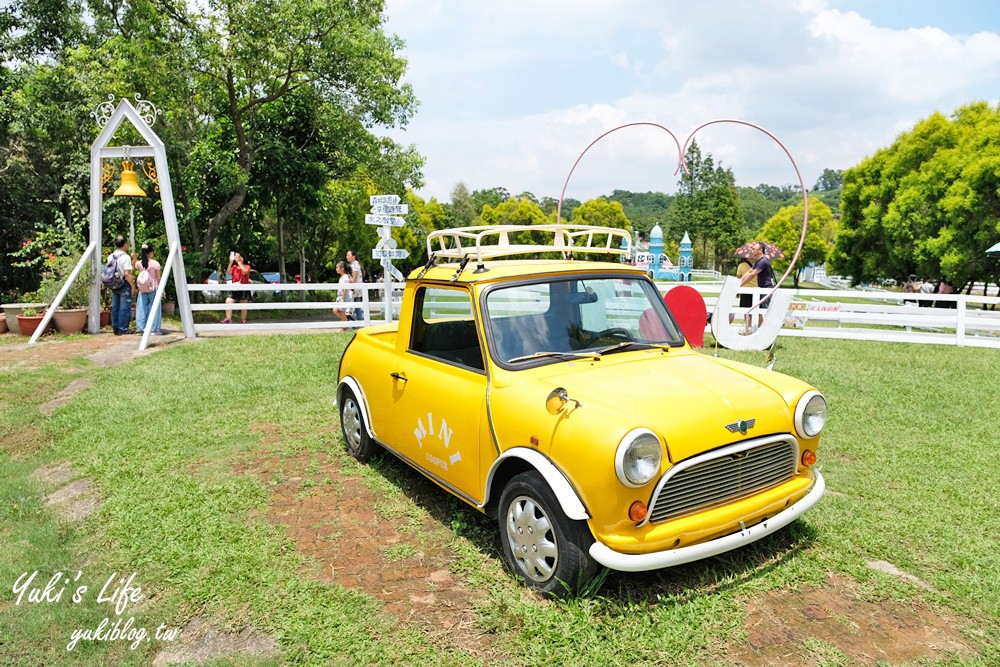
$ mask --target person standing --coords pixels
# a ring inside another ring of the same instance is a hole
[[[151,332],[155,335],[161,335],[161,308],[159,303],[156,304],[155,312],[153,312],[153,304],[155,293],[160,281],[161,273],[161,266],[154,258],[154,251],[150,243],[144,243],[141,248],[140,259],[136,266],[140,271],[136,281],[138,296],[136,304],[136,322],[137,330],[144,331],[149,317],[153,318]]]
[[[353,291],[348,288],[351,283],[351,276],[349,275],[344,261],[338,261],[336,265],[336,271],[339,276],[339,282],[338,295],[336,301],[339,303],[353,302]],[[332,312],[340,321],[354,320],[353,311],[346,308],[335,307]]]
[[[755,278],[757,279],[757,288],[773,288],[775,284],[773,271],[770,260],[766,254],[766,246],[764,242],[757,242],[753,247],[754,253],[752,258],[754,261],[753,267],[742,276],[740,284],[741,288]],[[768,308],[770,298],[770,294],[760,302],[760,307],[761,311]],[[758,318],[758,327],[762,325],[764,316],[760,311]]]
[[[232,284],[237,284],[250,285],[250,277],[251,265],[245,261],[242,255],[236,251],[230,254],[230,262],[226,272],[232,275]],[[230,292],[226,299],[226,304],[232,304],[238,301],[246,305],[250,299],[250,290],[237,290]],[[231,323],[232,309],[226,309],[226,316],[221,323]],[[247,324],[247,309],[243,308],[241,312],[241,323]]]
[[[351,271],[351,282],[356,283],[364,283],[363,274],[361,265],[357,258],[356,253],[352,250],[348,250],[346,255]],[[361,294],[362,287],[354,290],[354,295],[353,299],[355,303],[359,303],[363,301]],[[362,308],[356,308],[355,313],[355,320],[360,321],[363,319],[363,315]]]
[[[932,281],[930,276],[926,276],[919,287],[919,293],[924,294],[933,294],[935,291],[935,285]],[[932,300],[923,299],[919,301],[919,306],[924,307],[930,307],[934,305]]]
[[[752,263],[746,258],[742,258],[737,270],[737,277],[741,279],[746,273],[752,269]],[[739,304],[741,309],[749,309],[752,305],[753,294],[739,294]],[[747,311],[744,315],[745,327],[745,334],[749,335],[751,324],[751,315]]]
[[[109,256],[107,262],[110,266],[113,258],[124,281],[122,285],[112,291],[112,302],[111,317],[112,327],[115,335],[135,334],[135,330],[130,328],[132,297],[137,294],[136,286],[134,281],[132,259],[128,253],[129,245],[128,240],[120,233],[115,239],[116,248]]]

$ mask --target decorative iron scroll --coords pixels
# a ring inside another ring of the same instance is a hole
[[[98,127],[102,129],[110,119],[115,109],[115,105],[114,102],[115,98],[113,94],[109,94],[107,101],[102,102],[90,113],[93,116]]]
[[[102,193],[107,194],[109,191],[108,184],[114,176],[116,172],[116,168],[114,162],[110,161],[103,161],[101,166],[102,168],[102,175],[101,179],[102,187]]]
[[[138,114],[148,126],[152,126],[157,118],[162,112],[153,105],[150,101],[142,99],[140,94],[137,93],[133,95],[134,101],[133,106]],[[113,114],[116,107],[114,94],[109,94],[107,100],[100,103],[91,113],[98,127],[102,129],[110,119]]]
[[[160,191],[156,169],[155,162],[151,160],[140,160],[143,171],[147,177],[154,185],[154,192],[159,193]]]

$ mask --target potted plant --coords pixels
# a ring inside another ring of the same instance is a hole
[[[85,274],[80,274],[75,280],[53,314],[53,320],[58,331],[65,334],[82,332],[87,323],[88,315],[87,306],[89,298],[89,287]],[[46,268],[39,291],[49,303],[53,302],[72,272],[79,260],[79,254],[61,257],[51,256],[45,262]]]
[[[29,304],[24,304],[19,313],[15,316],[18,324],[18,329],[20,334],[26,336],[32,336],[44,317],[44,312],[39,312],[37,308]]]
[[[39,302],[36,294],[32,292],[27,292],[22,297],[22,302],[18,303],[7,303],[0,305],[4,312],[6,324],[11,333],[22,334],[17,316],[22,313],[25,309],[31,309],[36,313],[45,309],[48,304],[43,302]]]
[[[9,328],[6,322],[6,316],[1,314],[0,315],[0,334],[4,334],[8,332]]]

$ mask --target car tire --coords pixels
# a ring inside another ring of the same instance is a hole
[[[350,455],[361,462],[365,462],[372,456],[375,446],[367,431],[361,406],[354,393],[351,389],[345,388],[340,401],[340,419],[346,450]]]
[[[508,568],[528,586],[545,595],[559,597],[575,593],[577,589],[596,575],[601,567],[589,556],[589,547],[594,542],[586,522],[570,520],[563,512],[561,506],[545,480],[538,472],[530,471],[513,477],[501,494],[498,510],[498,523],[501,546]]]

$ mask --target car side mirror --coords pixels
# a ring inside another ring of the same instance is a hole
[[[567,402],[572,401],[576,404],[576,407],[583,407],[580,402],[570,398],[565,388],[559,387],[550,392],[546,399],[545,405],[548,412],[553,415],[557,415],[562,412]]]

